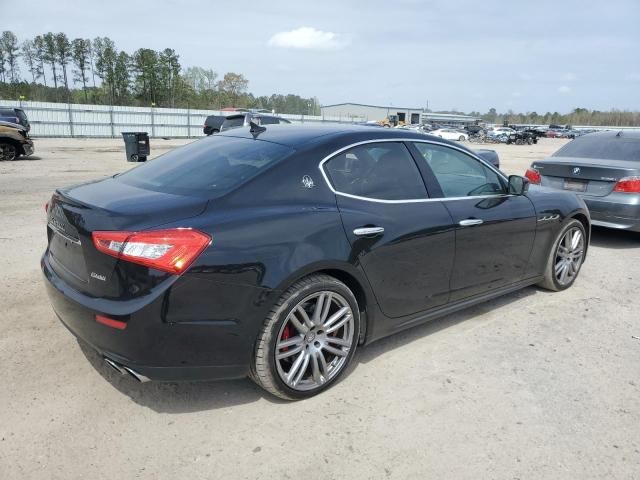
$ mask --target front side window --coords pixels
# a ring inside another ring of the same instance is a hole
[[[451,148],[433,144],[423,143],[415,143],[416,147],[436,178],[442,190],[445,197],[461,197],[500,194],[506,193],[504,183],[497,173],[478,160],[462,152]]]
[[[399,200],[422,199],[427,197],[426,189],[418,168],[406,147],[402,143],[390,142],[381,142],[362,145],[345,151],[329,160],[324,167],[327,174],[335,190],[339,192],[366,198],[384,200]]]

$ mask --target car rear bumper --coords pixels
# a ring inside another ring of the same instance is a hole
[[[53,271],[45,254],[41,261],[47,293],[57,317],[76,337],[106,358],[133,371],[146,379],[163,381],[232,379],[248,376],[255,338],[264,318],[252,298],[264,298],[264,291],[255,287],[219,284],[202,279],[189,279],[181,284],[176,283],[145,303],[136,302],[129,309],[121,302],[89,297],[71,288]],[[198,305],[196,286],[211,292],[207,301],[224,306],[209,316],[226,318],[205,318],[190,311],[188,305]],[[96,322],[97,314],[126,321],[126,328],[120,330]],[[228,316],[229,304],[234,304],[235,299],[243,303],[245,314],[242,318]],[[180,321],[170,322],[166,318],[177,318],[178,313],[172,311],[171,303],[180,307]],[[117,308],[110,304],[119,304]]]
[[[632,194],[618,193],[603,197],[596,197],[582,196],[589,210],[593,225],[603,227],[636,231],[640,232],[640,195]],[[610,198],[615,195],[615,199]]]

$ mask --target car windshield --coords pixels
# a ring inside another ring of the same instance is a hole
[[[569,157],[586,158],[607,159],[629,161],[640,161],[640,138],[625,138],[624,133],[619,137],[616,136],[603,138],[601,135],[585,135],[569,143],[558,151],[552,155],[555,157]]]
[[[172,151],[116,177],[121,182],[142,188],[184,195],[205,196],[209,198],[219,197],[229,192],[273,165],[289,156],[295,151],[291,147],[259,140],[231,137],[213,136]]]

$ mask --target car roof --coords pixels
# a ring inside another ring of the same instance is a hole
[[[261,140],[277,143],[295,148],[301,148],[306,143],[311,142],[322,137],[336,139],[342,137],[348,140],[353,137],[354,142],[366,140],[387,139],[413,139],[424,140],[428,139],[443,143],[454,144],[439,137],[431,136],[405,129],[391,129],[352,124],[325,123],[310,125],[290,124],[266,125],[264,130],[256,135]],[[217,135],[252,139],[253,135],[247,126],[221,132]]]

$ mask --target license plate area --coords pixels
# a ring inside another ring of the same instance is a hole
[[[564,189],[576,192],[585,192],[587,188],[588,182],[583,180],[569,179],[564,179]]]

